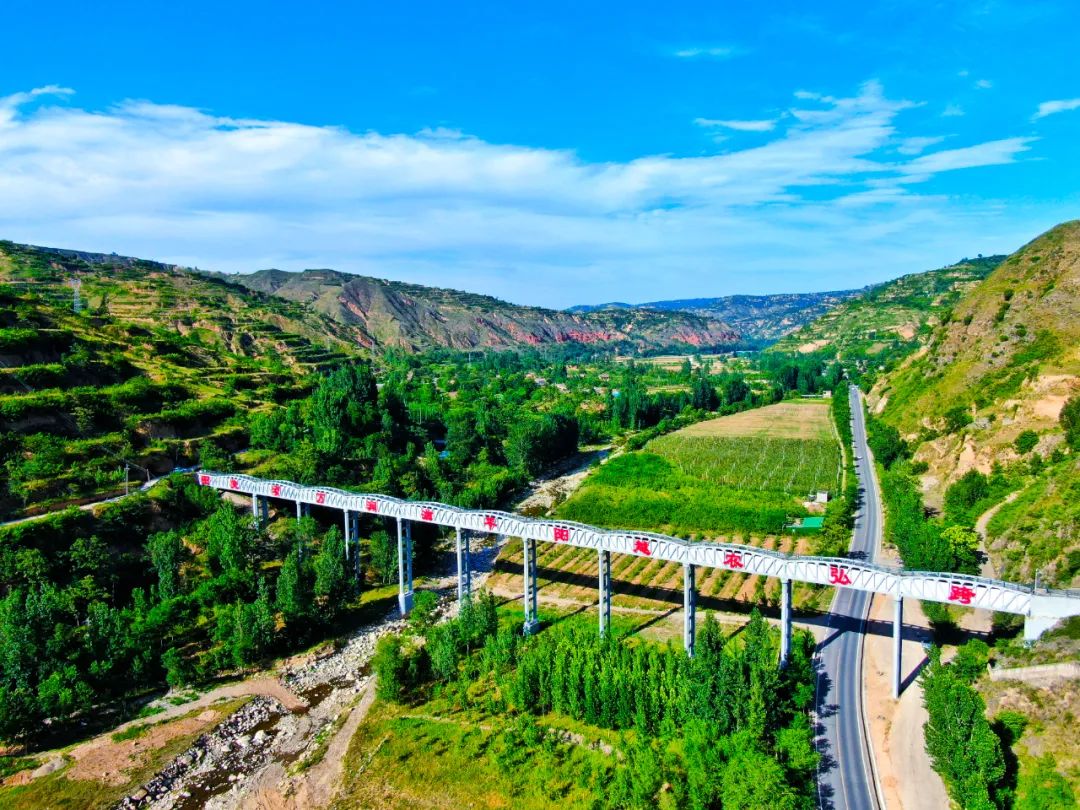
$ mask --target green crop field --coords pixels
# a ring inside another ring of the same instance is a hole
[[[777,491],[802,496],[813,490],[836,490],[840,459],[837,440],[805,440],[751,437],[712,437],[685,435],[679,433],[657,438],[646,449],[669,460],[683,474],[707,484],[730,487],[741,491],[754,490]]]
[[[841,460],[839,444],[830,423],[829,410],[825,404],[782,403],[702,423],[653,440],[641,451],[614,458],[593,475],[558,511],[560,517],[607,527],[663,531],[676,534],[699,534],[711,537],[736,534],[766,535],[780,533],[791,518],[807,513],[800,501],[813,490],[837,491]]]

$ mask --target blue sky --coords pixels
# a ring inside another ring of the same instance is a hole
[[[1080,68],[1074,55],[1080,12],[1072,2],[807,3],[246,3],[36,3],[8,0],[0,59],[0,238],[115,252],[229,271],[323,267],[497,294],[514,302],[548,305],[847,288],[933,267],[976,253],[1009,252],[1059,221],[1080,217]]]

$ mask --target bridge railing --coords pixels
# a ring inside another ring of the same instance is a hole
[[[946,572],[918,572],[841,557],[806,556],[779,552],[743,544],[691,541],[652,532],[604,529],[570,521],[529,517],[498,510],[473,510],[436,502],[409,501],[386,495],[355,492],[338,488],[303,485],[287,481],[258,479],[247,475],[202,471],[195,473],[199,484],[264,498],[275,498],[358,513],[516,537],[737,572],[834,587],[844,587],[888,595],[1025,615],[1080,615],[1080,596],[1067,592],[1039,595],[1029,586],[965,574]],[[1040,603],[1047,609],[1040,613]]]

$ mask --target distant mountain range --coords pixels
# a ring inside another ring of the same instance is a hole
[[[437,348],[467,349],[503,348],[571,343],[596,344],[642,349],[683,346],[701,349],[721,348],[740,342],[740,332],[713,316],[682,312],[663,312],[633,309],[576,313],[516,305],[486,295],[398,282],[322,269],[291,272],[272,270],[218,277],[246,288],[308,305],[336,321],[358,329],[367,336],[366,345],[372,349],[393,347],[413,351]]]
[[[868,288],[858,290],[849,290],[808,293],[789,293],[765,295],[736,295],[719,297],[667,300],[650,302],[634,305],[621,302],[614,302],[597,305],[581,305],[570,308],[568,312],[583,313],[634,310],[674,312],[687,312],[724,321],[747,340],[776,340],[813,321],[839,304],[864,293]]]

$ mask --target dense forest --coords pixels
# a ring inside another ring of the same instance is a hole
[[[727,638],[716,621],[707,618],[700,629],[694,658],[688,658],[681,649],[597,634],[592,622],[560,622],[524,639],[516,624],[499,626],[492,602],[481,600],[456,619],[381,639],[374,662],[383,699],[414,704],[439,694],[454,712],[472,707],[492,716],[522,718],[505,733],[494,764],[510,767],[545,738],[544,722],[530,719],[564,716],[593,727],[623,731],[621,761],[602,780],[593,775],[594,807],[617,808],[777,808],[784,810],[816,807],[815,774],[819,759],[807,713],[814,694],[813,637],[797,631],[788,667],[777,668],[778,647],[768,625],[756,611],[739,634]]]

